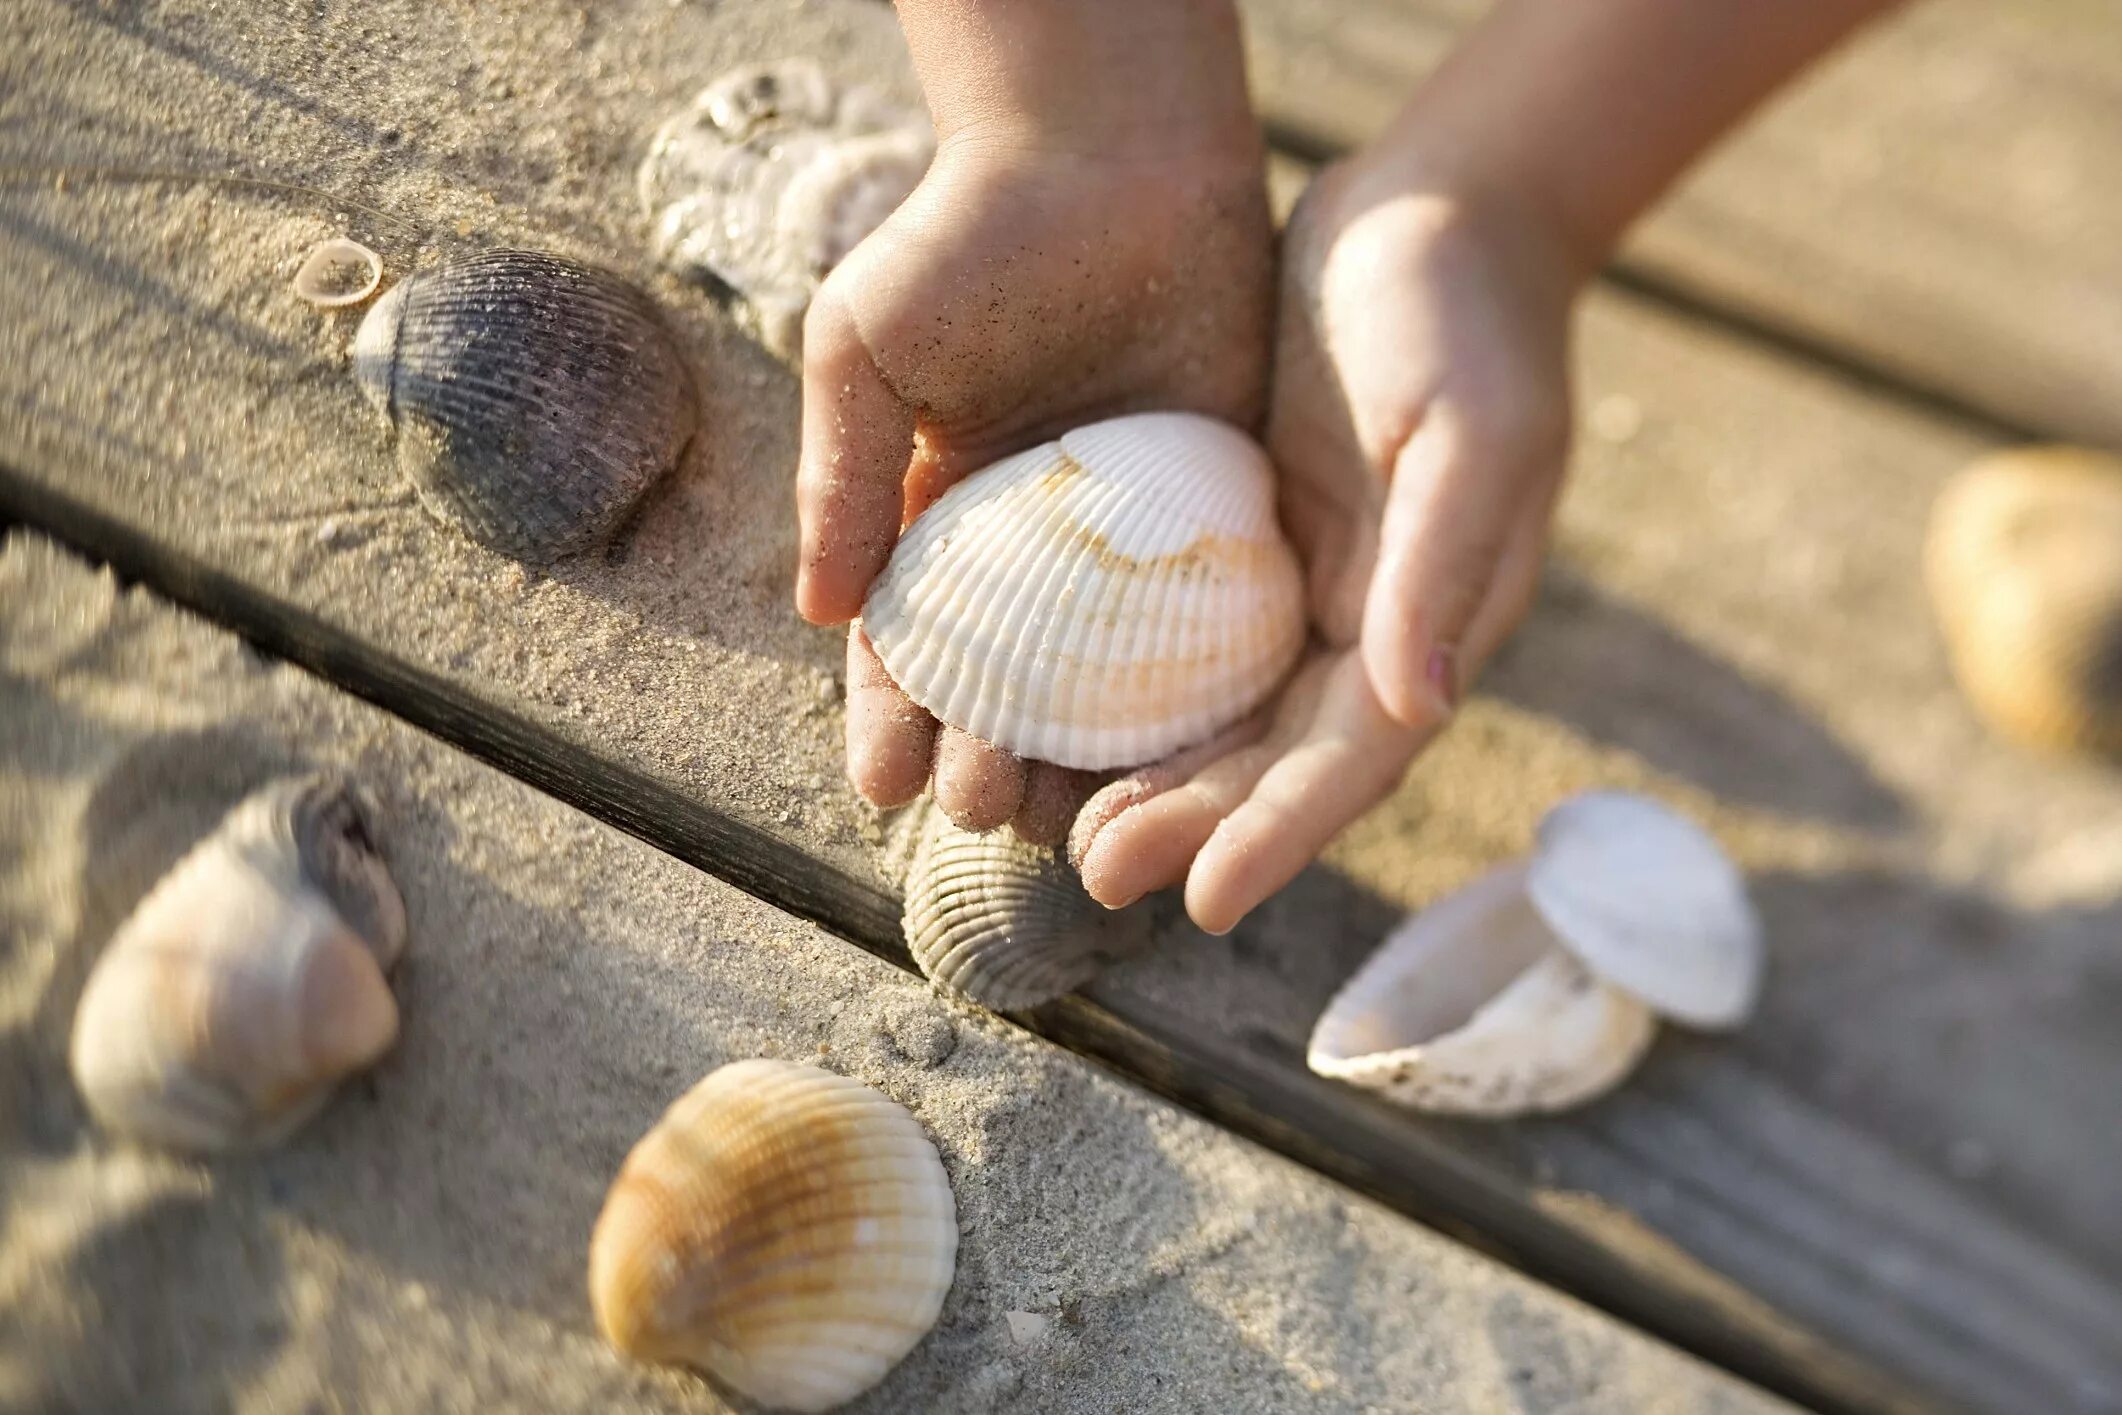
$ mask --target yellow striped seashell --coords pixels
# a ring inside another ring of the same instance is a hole
[[[2075,447],[2049,447],[2009,451],[1979,462],[1948,483],[1933,509],[1925,555],[1926,579],[1958,682],[1981,719],[2007,740],[2042,749],[2122,755],[2122,458]]]
[[[1234,427],[1192,414],[1156,413],[1097,422],[995,464],[954,487],[909,527],[870,593],[861,621],[886,668],[908,695],[942,721],[1021,756],[1086,770],[1156,761],[1241,719],[1274,691],[1302,648],[1306,628],[1300,570],[1276,520],[1273,471],[1262,449]]]
[[[857,1082],[803,1064],[750,1059],[719,1068],[679,1099],[626,1158],[590,1239],[589,1286],[598,1325],[613,1347],[635,1358],[693,1366],[750,1399],[775,1408],[819,1412],[874,1386],[935,1323],[953,1277],[958,1237],[953,1196],[934,1146],[905,1109]]]

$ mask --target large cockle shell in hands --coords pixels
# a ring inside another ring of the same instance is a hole
[[[641,1359],[689,1365],[765,1406],[820,1411],[852,1398],[881,1379],[933,1326],[953,1278],[958,1237],[953,1197],[935,1148],[905,1109],[857,1082],[806,1065],[754,1059],[720,1067],[681,1098],[627,1156],[591,1237],[589,1283],[599,1327],[617,1350]]]
[[[333,775],[278,781],[245,799],[149,892],[120,927],[90,975],[74,1021],[70,1057],[76,1084],[98,1122],[117,1133],[186,1150],[217,1151],[274,1142],[316,1113],[341,1079],[374,1063],[396,1039],[399,1013],[385,976],[404,946],[405,908],[374,843],[369,817],[349,784]]]
[[[1926,553],[1926,577],[1957,677],[1980,717],[2005,738],[2042,749],[2122,754],[2122,459],[2077,447],[2023,449],[1991,457],[1964,472],[1946,487],[1933,510]]]
[[[698,425],[698,405],[690,368],[660,314],[645,295],[613,274],[562,257],[502,249],[442,265],[404,279],[372,307],[354,338],[353,370],[362,391],[395,428],[399,464],[430,509],[502,553],[540,562],[587,548],[611,535],[655,482],[674,467]]]
[[[798,59],[742,66],[715,80],[688,108],[658,129],[637,178],[658,258],[680,273],[708,279],[740,295],[766,346],[788,357],[799,351],[803,316],[821,279],[898,206],[921,180],[934,153],[934,136],[926,116],[859,85],[840,90],[811,61]]]
[[[903,927],[911,951],[924,974],[940,986],[996,1011],[1033,1007],[1083,986],[1108,964],[1146,948],[1152,935],[1144,909],[1105,910],[1088,896],[1074,870],[1052,848],[1028,844],[1007,830],[976,834],[954,826],[940,810],[930,809],[911,867],[904,902]]]
[[[1501,867],[1404,922],[1337,994],[1313,1030],[1308,1057],[1311,1068],[1429,1112],[1494,1117],[1554,1111],[1587,1101],[1621,1082],[1653,1039],[1656,1013],[1700,1027],[1732,1027],[1744,1020],[1757,998],[1763,962],[1761,933],[1738,871],[1703,831],[1653,801],[1621,792],[1593,792],[1565,802],[1543,820],[1533,857]]]
[[[1192,414],[1162,413],[1123,417],[1086,426],[993,465],[952,488],[907,529],[865,604],[861,622],[887,670],[912,699],[942,721],[1024,757],[1090,770],[1143,764],[1203,740],[1252,711],[1277,687],[1303,646],[1305,625],[1301,571],[1276,521],[1273,470],[1258,444],[1227,424]]]

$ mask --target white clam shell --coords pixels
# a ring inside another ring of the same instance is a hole
[[[1701,1028],[1735,1027],[1750,1013],[1758,996],[1765,961],[1762,933],[1738,869],[1704,830],[1650,798],[1618,791],[1594,791],[1563,802],[1543,819],[1526,879],[1527,894],[1560,941],[1599,977],[1639,998],[1665,1016]]]
[[[190,1151],[217,1151],[274,1142],[316,1113],[340,1079],[373,1063],[396,1039],[398,1010],[384,975],[403,949],[406,921],[403,903],[371,841],[369,825],[346,782],[322,776],[275,783],[243,801],[148,893],[120,927],[89,976],[74,1022],[69,1058],[77,1086],[99,1124],[122,1135]]]
[[[1111,962],[1145,948],[1152,938],[1146,911],[1136,908],[1109,912],[1090,899],[1074,871],[1052,849],[1027,844],[1005,830],[978,834],[955,827],[941,811],[930,809],[909,875],[902,923],[910,949],[924,974],[938,985],[989,1008],[1008,1011],[1036,1006],[1084,985]]]
[[[624,1161],[591,1237],[590,1294],[600,1328],[614,1347],[636,1358],[685,1364],[708,1373],[750,1399],[781,1410],[820,1411],[849,1400],[879,1381],[933,1326],[953,1278],[958,1237],[954,1201],[936,1149],[906,1110],[858,1082],[807,1065],[754,1059],[722,1066],[681,1097]]]
[[[803,315],[820,281],[917,187],[934,154],[934,135],[924,112],[898,105],[862,85],[839,90],[813,62],[797,59],[742,66],[722,76],[657,131],[636,179],[658,258],[681,274],[708,277],[741,295],[767,347],[789,357],[799,350]]]
[[[1250,712],[1274,690],[1301,650],[1305,632],[1301,570],[1276,521],[1273,469],[1257,444],[1228,424],[1192,414],[1154,413],[1096,422],[997,463],[952,488],[907,530],[865,604],[862,623],[888,671],[912,699],[944,722],[1020,755],[1085,770],[1152,762],[1209,737]]]
[[[1641,1059],[1655,1031],[1654,1016],[1640,1001],[1594,977],[1561,947],[1525,894],[1526,865],[1504,866],[1401,924],[1338,993],[1314,1027],[1307,1062],[1315,1072],[1380,1092],[1398,1103],[1437,1113],[1495,1118],[1559,1110],[1589,1100],[1620,1082]]]

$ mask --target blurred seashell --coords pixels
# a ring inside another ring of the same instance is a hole
[[[689,1365],[768,1406],[814,1412],[844,1402],[878,1382],[933,1326],[952,1281],[958,1237],[953,1196],[935,1148],[905,1109],[857,1082],[803,1064],[756,1059],[722,1066],[681,1097],[630,1153],[613,1184],[591,1238],[588,1282],[599,1327],[615,1349],[639,1359]]]
[[[377,302],[361,324],[353,348],[354,373],[364,392],[395,427],[400,465],[431,508],[489,547],[540,561],[592,546],[616,529],[652,485],[674,467],[697,426],[698,409],[691,371],[668,328],[647,296],[609,272],[552,255],[503,249],[449,263],[408,277]]]
[[[2081,448],[2049,447],[2009,451],[1981,461],[1947,484],[1932,512],[1925,558],[1926,579],[1957,678],[1977,713],[2002,737],[2040,749],[2122,754],[2122,458]]]
[[[1592,791],[1558,804],[1541,822],[1525,885],[1530,901],[1564,945],[1599,977],[1639,998],[1660,1014],[1697,1028],[1720,1029],[1738,1026],[1756,1005],[1765,961],[1761,929],[1739,870],[1704,830],[1652,799],[1622,791]]]
[[[861,85],[838,91],[814,63],[796,60],[744,66],[720,78],[657,131],[636,179],[658,257],[679,273],[707,279],[741,296],[765,344],[787,357],[799,350],[803,316],[820,281],[914,190],[934,154],[934,137],[923,112],[897,105]]]
[[[937,984],[994,1010],[1034,1007],[1086,984],[1107,964],[1141,950],[1150,942],[1149,920],[1144,909],[1105,910],[1087,895],[1074,871],[1050,848],[1027,844],[1006,830],[978,834],[955,827],[940,810],[930,809],[912,864],[905,893],[903,925],[909,947],[924,974]]]
[[[869,594],[861,620],[885,667],[912,700],[945,722],[1021,756],[1089,770],[1141,765],[1203,740],[1249,713],[1276,688],[1302,648],[1306,627],[1298,561],[1277,525],[1273,471],[1258,444],[1225,423],[1186,413],[1130,415],[1090,425],[990,466],[954,487],[908,528]]]
[[[404,904],[375,846],[369,817],[349,782],[327,774],[277,782],[244,799],[147,894],[119,928],[89,977],[74,1022],[69,1058],[77,1085],[97,1121],[114,1132],[184,1150],[215,1151],[276,1142],[318,1110],[341,1079],[374,1063],[396,1039],[399,1013],[385,976],[404,946]]]
[[[1756,1002],[1763,965],[1762,933],[1737,870],[1702,830],[1647,798],[1602,790],[1564,801],[1543,820],[1532,858],[1500,868],[1403,922],[1338,993],[1315,1026],[1307,1057],[1312,1070],[1373,1089],[1421,1110],[1495,1117],[1556,1110],[1587,1101],[1619,1083],[1645,1054],[1659,1013],[1697,1027],[1733,1027]]]
[[[1653,1014],[1643,1003],[1598,979],[1560,947],[1526,896],[1524,864],[1506,866],[1403,922],[1337,994],[1313,1030],[1307,1060],[1313,1071],[1383,1093],[1397,1102],[1431,1112],[1498,1117],[1558,1110],[1582,1102],[1617,1084],[1635,1065],[1655,1033]]]
[[[298,297],[311,304],[324,308],[337,308],[359,303],[373,293],[381,282],[383,266],[380,256],[369,248],[346,238],[333,238],[320,243],[310,250],[294,278],[293,287]]]

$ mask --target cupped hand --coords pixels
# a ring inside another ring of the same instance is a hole
[[[1257,137],[1169,151],[1070,152],[1023,136],[973,127],[945,136],[930,172],[906,203],[823,282],[805,324],[798,610],[815,624],[854,619],[904,525],[958,479],[1003,456],[1097,418],[1150,409],[1198,410],[1250,428],[1261,415],[1273,312],[1271,237]],[[962,827],[986,830],[1010,821],[1025,838],[1056,842],[1094,783],[1088,775],[1024,761],[938,722],[898,690],[856,622],[848,640],[847,769],[859,792],[881,807],[906,803],[933,779],[937,803]]]
[[[1447,724],[1465,687],[1522,616],[1534,592],[1569,433],[1567,354],[1571,307],[1586,275],[1564,241],[1531,212],[1405,163],[1367,167],[1361,159],[1324,172],[1302,200],[1286,234],[1268,441],[1282,478],[1282,517],[1306,565],[1315,649],[1274,704],[1215,742],[1104,788],[1079,815],[1069,843],[1090,893],[1112,907],[1184,880],[1187,911],[1203,929],[1222,933],[1297,874],[1345,826],[1394,789],[1418,752]]]

